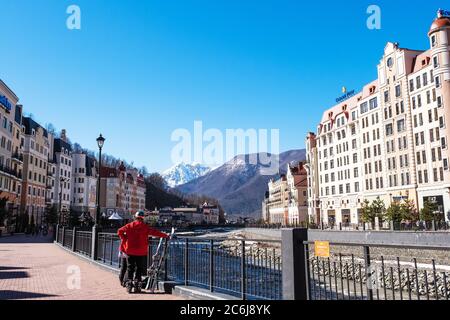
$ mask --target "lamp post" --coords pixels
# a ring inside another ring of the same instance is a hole
[[[106,139],[100,134],[101,135],[97,138],[97,142],[99,150],[99,161],[98,172],[97,191],[97,209],[95,223],[97,225],[99,224],[100,216],[100,194],[101,178],[100,174],[102,162],[102,149],[104,145],[104,143]]]

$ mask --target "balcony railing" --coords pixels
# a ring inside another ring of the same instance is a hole
[[[24,159],[22,154],[20,154],[16,152],[17,153],[13,153],[12,158],[12,159],[17,160],[21,162],[23,162]]]
[[[22,173],[17,171],[18,170],[11,169],[10,167],[0,164],[0,172],[2,172],[6,174],[11,175],[19,179],[22,179]]]

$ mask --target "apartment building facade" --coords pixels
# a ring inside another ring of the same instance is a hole
[[[111,216],[115,211],[125,219],[131,219],[135,212],[141,210],[145,210],[145,198],[146,190],[144,178],[136,169],[127,169],[123,163],[118,168],[102,167],[100,171],[100,202],[101,214],[106,217]]]
[[[31,221],[32,216],[35,223],[40,223],[44,220],[46,208],[47,177],[49,151],[50,147],[48,131],[30,117],[23,117],[23,124],[24,128],[23,157],[24,161],[23,166],[23,182],[21,202],[21,210],[29,215]]]
[[[277,179],[270,180],[268,184],[268,191],[262,204],[263,220],[268,223],[286,225],[299,225],[308,221],[308,194],[307,171],[304,163],[300,163],[295,166],[287,165],[287,174],[281,176]]]
[[[4,82],[0,80],[0,197],[7,200],[7,210],[12,210],[16,215],[19,213],[21,200],[23,168],[23,153],[22,142],[23,138],[22,127],[22,106],[18,104],[19,99],[15,94]]]
[[[73,181],[72,200],[72,210],[79,215],[88,214],[94,219],[96,215],[97,201],[97,185],[98,181],[97,176],[97,161],[83,152],[74,152],[72,156],[73,175],[72,176]]]
[[[365,200],[371,201],[380,198],[388,206],[393,202],[412,200],[422,209],[424,201],[437,202],[443,217],[449,220],[450,204],[450,174],[448,166],[449,154],[447,140],[450,123],[446,124],[446,119],[450,119],[444,104],[450,104],[450,66],[449,51],[450,19],[440,12],[429,32],[431,50],[423,51],[401,48],[397,43],[388,43],[378,66],[378,79],[364,86],[361,92],[339,100],[338,104],[325,112],[317,131],[317,135],[309,134],[307,138],[308,164],[309,172],[312,176],[308,181],[308,192],[314,198],[315,191],[319,196],[319,211],[314,201],[309,201],[309,214],[314,221],[329,224],[343,223],[354,224],[360,223],[361,211]],[[317,165],[313,164],[317,158]]]
[[[53,156],[55,168],[55,184],[53,190],[53,205],[58,205],[61,212],[66,213],[70,212],[73,180],[72,177],[72,147],[68,140],[65,129],[61,131],[60,137],[53,140]]]

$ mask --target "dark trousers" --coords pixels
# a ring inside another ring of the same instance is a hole
[[[122,284],[127,281],[128,278],[127,273],[128,264],[127,262],[127,258],[121,258],[121,267],[119,275],[119,279],[121,284]]]
[[[144,274],[145,270],[146,256],[129,256],[127,260],[128,268],[127,267],[128,275],[128,279],[132,281],[135,280],[140,281],[138,282],[142,281],[142,275]]]

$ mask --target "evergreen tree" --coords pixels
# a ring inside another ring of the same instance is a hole
[[[47,208],[45,216],[45,222],[48,224],[54,224],[58,223],[58,210],[55,205],[50,207],[51,208]]]
[[[386,210],[385,219],[386,221],[398,223],[402,221],[402,205],[401,205],[397,202],[395,202],[391,204],[391,206]]]
[[[4,224],[8,217],[7,203],[8,199],[6,198],[1,198],[0,201],[0,226],[4,226]]]
[[[419,219],[419,215],[416,207],[414,201],[410,200],[405,200],[402,204],[400,208],[402,220],[407,221],[415,222]]]
[[[435,220],[435,221],[439,220],[440,213],[437,212],[438,208],[437,204],[429,201],[424,201],[424,206],[420,213],[420,216],[421,220],[428,222]]]
[[[373,220],[375,223],[375,218],[377,217],[381,220],[379,221],[383,221],[383,218],[386,211],[385,202],[378,197],[377,199],[373,201],[371,207],[372,207],[372,211],[374,216],[374,220]]]
[[[374,217],[373,213],[372,208],[369,201],[367,200],[365,200],[363,204],[362,209],[361,218],[364,223],[374,223]]]

